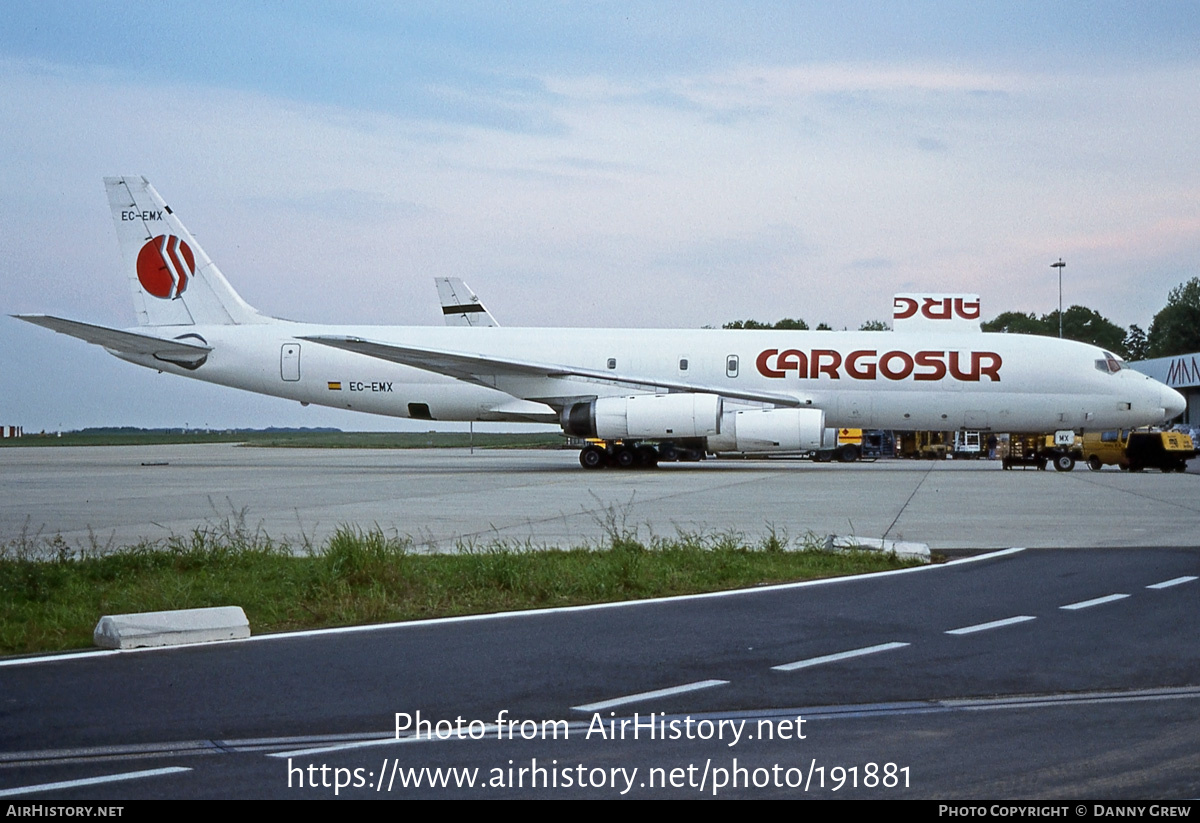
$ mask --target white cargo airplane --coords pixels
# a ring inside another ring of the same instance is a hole
[[[102,346],[119,358],[156,370],[301,402],[423,420],[557,423],[570,435],[602,441],[583,447],[579,460],[584,467],[655,465],[660,459],[697,459],[709,452],[794,452],[820,448],[825,427],[1034,432],[1127,428],[1165,422],[1185,409],[1181,394],[1121,364],[1112,354],[1091,345],[1043,337],[979,333],[977,297],[958,295],[897,295],[894,332],[769,331],[332,326],[300,323],[267,317],[244,302],[153,187],[141,176],[104,180],[140,327],[122,331],[44,315],[19,315],[20,319]]]

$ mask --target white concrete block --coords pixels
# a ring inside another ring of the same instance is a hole
[[[847,550],[878,551],[886,553],[894,552],[900,558],[917,558],[926,562],[930,562],[930,549],[927,544],[911,542],[893,541],[874,538],[852,537],[842,537],[831,535],[826,538],[826,545],[829,550]]]
[[[248,638],[250,634],[248,621],[241,607],[229,606],[105,616],[100,619],[94,631],[94,644],[102,648],[117,649],[190,644]]]

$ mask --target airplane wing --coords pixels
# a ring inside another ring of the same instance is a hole
[[[792,407],[801,405],[800,400],[793,396],[780,393],[737,391],[724,386],[720,387],[622,374],[617,372],[586,369],[570,366],[431,349],[372,341],[351,336],[316,335],[299,338],[309,341],[445,375],[476,384],[494,387],[485,377],[565,378],[571,377],[610,385],[631,386],[646,389],[664,389],[671,392],[710,393],[729,398]]]
[[[16,318],[101,346],[112,351],[127,354],[146,355],[181,365],[199,365],[213,349],[209,346],[180,340],[165,339],[149,335],[119,330],[46,315],[12,315]]]

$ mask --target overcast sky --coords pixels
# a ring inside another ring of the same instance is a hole
[[[839,328],[890,316],[891,294],[902,291],[979,292],[986,318],[1008,309],[1044,313],[1058,306],[1054,261],[1063,257],[1065,301],[1089,305],[1121,325],[1147,326],[1173,286],[1200,272],[1200,6],[1194,2],[366,3],[9,2],[0,23],[0,307],[4,313],[46,313],[124,328],[135,323],[101,179],[114,174],[146,174],[247,301],[267,314],[324,322],[441,324],[432,277],[461,275],[504,325],[690,327],[790,316]],[[401,422],[258,397],[139,369],[84,343],[0,316],[0,422],[33,431],[94,425],[199,426],[335,425],[345,429],[402,428]]]

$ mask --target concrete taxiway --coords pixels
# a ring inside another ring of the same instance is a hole
[[[221,444],[130,447],[8,448],[0,451],[0,542],[35,544],[60,534],[70,546],[114,546],[238,525],[299,544],[321,542],[343,523],[412,538],[417,547],[448,551],[461,544],[485,545],[497,541],[542,547],[598,543],[614,530],[634,531],[643,539],[685,531],[740,533],[755,541],[772,530],[793,539],[830,534],[923,542],[935,549],[1108,546],[1200,546],[1200,473],[1179,474],[1102,472],[1004,471],[992,461],[885,461],[847,465],[788,460],[722,460],[666,465],[652,471],[582,470],[573,451],[457,450],[329,450],[252,448]]]

